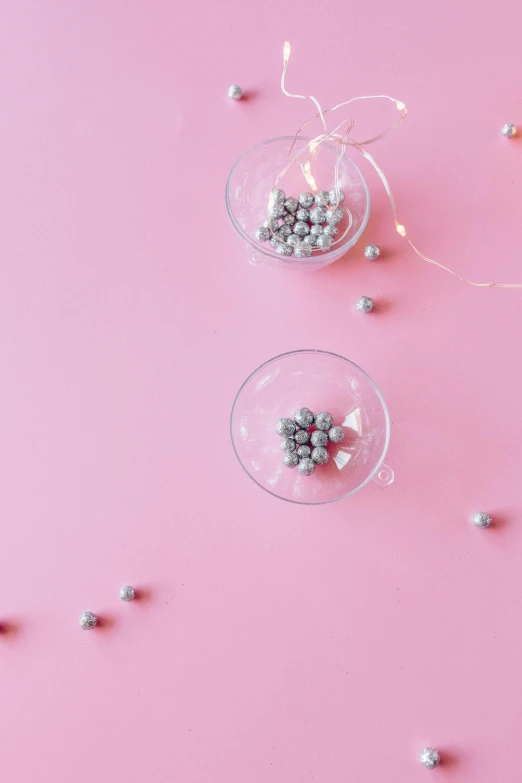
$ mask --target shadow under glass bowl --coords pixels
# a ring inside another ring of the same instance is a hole
[[[254,238],[254,232],[267,218],[268,198],[278,176],[288,164],[293,156],[306,149],[307,153],[310,139],[306,137],[285,136],[264,141],[247,150],[234,165],[227,180],[225,197],[228,214],[235,229],[248,244],[250,262],[254,265],[269,264],[295,270],[318,269],[328,265],[339,259],[357,242],[367,223],[370,211],[370,195],[362,174],[350,158],[344,153],[338,167],[339,186],[345,193],[344,205],[352,212],[353,223],[343,240],[326,252],[315,250],[309,258],[286,257],[278,254],[268,242],[260,243]],[[316,150],[310,160],[312,173],[320,190],[331,190],[335,184],[335,168],[339,155],[340,147],[325,141]],[[306,160],[303,153],[277,184],[289,196],[298,197],[302,191],[311,191],[298,162]],[[338,228],[340,237],[349,223],[346,214]],[[294,148],[290,157],[290,147],[295,140]]]
[[[280,355],[264,363],[245,380],[237,394],[232,408],[230,426],[233,448],[240,463],[252,480],[272,495],[287,501],[303,504],[324,504],[346,497],[360,489],[373,479],[385,487],[393,481],[393,471],[383,464],[390,438],[390,425],[388,411],[382,395],[373,380],[356,364],[334,353],[316,350],[299,350]],[[342,425],[345,430],[345,438],[341,444],[328,443],[330,458],[326,465],[318,465],[312,476],[302,476],[298,470],[285,467],[282,461],[284,455],[280,448],[281,437],[276,433],[275,424],[280,417],[292,418],[300,407],[309,407],[313,412],[326,411],[332,413],[334,425]]]

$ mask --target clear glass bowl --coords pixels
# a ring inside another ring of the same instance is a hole
[[[320,350],[299,350],[277,356],[264,363],[249,376],[238,391],[232,408],[230,425],[233,448],[242,467],[257,484],[271,494],[284,500],[304,504],[321,504],[339,500],[355,492],[373,479],[383,486],[393,482],[393,471],[383,463],[388,448],[390,433],[389,415],[383,397],[372,379],[357,365],[339,355]],[[319,465],[311,476],[302,476],[298,470],[285,467],[282,462],[284,455],[280,448],[281,437],[276,433],[275,424],[280,417],[291,417],[300,407],[308,407],[313,411],[329,411],[335,424],[345,427],[345,440],[340,444],[329,443],[330,460],[326,465]]]
[[[292,157],[308,145],[311,139],[298,136],[290,157],[290,149],[295,137],[287,136],[268,140],[258,144],[242,155],[231,170],[226,186],[226,206],[232,224],[243,239],[248,243],[249,259],[254,266],[268,263],[290,269],[317,269],[328,265],[339,259],[357,242],[367,223],[370,210],[370,199],[369,192],[362,174],[350,158],[343,154],[338,170],[339,184],[345,195],[345,204],[353,215],[353,223],[343,240],[326,252],[315,250],[309,258],[286,257],[279,255],[269,243],[259,243],[254,236],[254,232],[267,218],[267,207],[269,195],[279,174],[288,164]],[[335,167],[340,151],[340,146],[326,142],[318,147],[311,161],[311,170],[319,189],[330,190],[335,186]],[[311,191],[298,162],[305,160],[304,153],[277,184],[288,195],[298,196],[302,191]],[[341,236],[347,223],[347,217],[339,227]]]

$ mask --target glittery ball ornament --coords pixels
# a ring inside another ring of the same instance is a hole
[[[291,438],[284,438],[280,443],[280,449],[285,452],[293,452],[295,449],[296,443],[294,442],[296,441]]]
[[[333,418],[331,414],[325,411],[321,411],[315,415],[314,423],[318,430],[327,431],[332,427],[333,423]],[[324,445],[322,444],[314,444],[317,445]]]
[[[298,200],[300,205],[305,209],[309,209],[314,203],[314,195],[308,192],[300,193]]]
[[[310,257],[312,254],[312,247],[309,243],[302,242],[294,247],[294,255],[297,257]]]
[[[357,310],[365,313],[369,313],[373,309],[374,303],[371,298],[366,296],[361,296],[357,302],[356,306]]]
[[[326,210],[319,206],[314,206],[310,211],[310,221],[315,224],[321,224],[325,222],[326,216]]]
[[[364,255],[366,259],[371,260],[376,260],[380,255],[380,248],[374,244],[370,244],[365,247],[364,251]]]
[[[136,595],[135,589],[131,585],[126,585],[121,588],[119,592],[119,596],[122,601],[127,602],[131,601],[135,599]]]
[[[327,210],[325,214],[325,218],[328,224],[332,225],[336,225],[342,221],[344,214],[343,209],[339,208],[331,208]]]
[[[293,230],[296,235],[300,237],[306,236],[310,232],[309,226],[304,222],[300,221],[294,224]]]
[[[426,767],[430,769],[434,768],[440,764],[440,756],[439,752],[435,749],[431,748],[426,748],[421,751],[420,756],[420,762]]]
[[[313,447],[326,447],[328,440],[328,435],[326,432],[319,430],[315,430],[310,437],[310,441]]]
[[[305,429],[299,429],[295,434],[294,438],[295,442],[299,445],[306,444],[310,439],[310,433]]]
[[[310,232],[312,235],[317,237],[323,234],[324,232],[324,227],[319,224],[315,224],[317,225],[312,225]]]
[[[340,188],[338,192],[335,188],[329,191],[329,202],[331,205],[335,205],[344,201],[345,197],[344,193]]]
[[[304,222],[308,222],[310,218],[309,211],[309,210],[302,208],[301,208],[297,210],[296,215],[296,220],[299,221]]]
[[[257,228],[255,232],[255,237],[258,241],[263,242],[270,240],[271,233],[269,228],[265,226]]]
[[[314,422],[314,414],[310,409],[306,408],[302,408],[296,411],[294,418],[295,423],[300,427],[306,428],[311,426]]]
[[[293,247],[284,242],[278,242],[275,247],[276,253],[286,256],[293,256]]]
[[[344,429],[340,426],[335,426],[330,429],[328,434],[329,436],[329,440],[334,443],[338,443],[342,442],[345,436]]]
[[[472,515],[472,519],[474,526],[481,528],[486,528],[490,526],[492,522],[492,518],[485,512],[476,512]]]
[[[324,253],[331,248],[333,241],[331,236],[324,233],[317,237],[317,245]]]
[[[290,213],[288,213],[284,215],[283,219],[283,223],[289,226],[292,226],[296,221],[296,219],[294,215]]]
[[[317,237],[311,234],[310,234],[306,236],[302,240],[304,244],[308,244],[311,248],[317,245]]]
[[[97,616],[93,613],[89,611],[85,611],[81,616],[79,620],[80,626],[83,630],[90,630],[95,628],[97,624],[98,620]]]
[[[296,453],[286,453],[283,459],[283,463],[286,467],[293,468],[297,467],[299,463],[299,458]]]
[[[329,236],[333,238],[334,237],[338,234],[338,230],[336,226],[329,224],[328,224],[324,226],[323,231],[324,234]]]
[[[239,100],[241,98],[242,94],[242,90],[240,86],[236,85],[231,85],[228,89],[228,97],[235,100]]]
[[[284,208],[281,204],[277,203],[269,208],[268,212],[269,218],[274,219],[278,219],[284,216],[285,212]]]
[[[321,465],[327,463],[329,458],[329,454],[326,448],[321,446],[314,448],[311,454],[311,457],[314,462]]]
[[[291,225],[284,224],[279,228],[278,232],[278,236],[286,240],[291,236],[293,232],[292,227]]]
[[[514,137],[517,133],[517,129],[515,125],[511,123],[507,123],[502,127],[501,132],[505,137],[510,138]]]
[[[315,464],[311,458],[305,457],[299,461],[298,468],[299,472],[304,476],[309,476],[314,472],[315,468]]]
[[[308,445],[304,444],[297,448],[296,453],[301,460],[303,458],[310,457],[312,451],[310,447]]]
[[[288,237],[287,242],[290,245],[294,247],[299,244],[300,244],[301,240],[300,237],[293,233]],[[308,237],[303,238],[306,240]]]
[[[297,199],[293,197],[289,197],[285,200],[284,205],[287,211],[291,213],[295,213],[298,209],[299,207],[299,203]]]
[[[274,203],[277,203],[283,205],[285,201],[286,197],[286,196],[283,190],[279,188],[274,188],[271,192],[271,198],[273,199]]]
[[[283,437],[287,438],[293,436],[296,430],[295,424],[293,420],[289,418],[280,418],[276,423],[276,429],[277,433]]]
[[[314,198],[315,204],[321,206],[325,206],[329,204],[329,192],[327,191],[321,190],[317,192]]]

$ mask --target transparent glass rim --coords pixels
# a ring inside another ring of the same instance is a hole
[[[249,375],[241,385],[235,397],[230,414],[230,435],[234,452],[239,463],[245,472],[254,483],[270,495],[284,501],[299,505],[323,505],[339,501],[353,495],[367,485],[376,475],[382,466],[388,450],[390,438],[390,418],[387,406],[380,389],[367,372],[354,362],[336,353],[319,349],[299,349],[280,354],[264,362],[252,372]],[[233,421],[235,408],[242,391],[252,378],[263,368],[280,359],[300,354],[318,354],[342,360],[356,369],[368,380],[376,393],[382,406],[385,418],[386,430],[385,442],[379,459],[373,472],[357,487],[338,497],[322,501],[299,501],[284,497],[270,490],[254,478],[242,461],[235,446],[233,431]]]
[[[275,259],[282,260],[280,255],[257,242],[240,226],[234,216],[230,201],[230,181],[236,169],[243,160],[256,149],[271,143],[283,141],[310,141],[310,137],[300,136],[281,136],[265,140],[256,144],[249,148],[237,159],[230,172],[226,182],[225,199],[227,212],[234,227],[241,237],[249,243],[256,250]],[[321,260],[323,266],[325,260],[335,255],[340,258],[343,252],[348,252],[345,248],[349,245],[351,249],[357,242],[365,229],[370,213],[370,193],[365,180],[359,168],[349,156],[344,153],[343,157],[348,160],[360,176],[366,195],[366,210],[364,218],[357,232],[345,243],[325,253],[318,254],[309,258],[299,258],[300,265],[313,265]],[[333,145],[327,142],[323,142],[324,146],[338,154],[339,150]]]

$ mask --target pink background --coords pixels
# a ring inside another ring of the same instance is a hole
[[[518,782],[522,697],[521,548],[520,291],[472,289],[416,259],[394,230],[389,208],[375,174],[363,163],[373,200],[369,228],[347,259],[312,275],[252,267],[225,214],[224,187],[231,164],[252,143],[296,130],[310,108],[279,93],[282,43],[292,40],[288,89],[312,92],[327,106],[357,94],[388,92],[405,101],[411,114],[401,128],[373,149],[394,187],[402,221],[422,249],[471,279],[521,281],[522,145],[498,134],[504,122],[522,123],[521,6],[444,0],[358,3],[173,3],[152,1],[4,0],[0,38],[1,445],[0,650],[0,778],[6,782],[242,783],[414,783],[430,777],[462,783]],[[372,484],[345,502],[314,508],[291,506],[264,494],[239,468],[229,443],[228,418],[234,394],[247,373],[276,353],[307,346],[335,351],[361,364],[381,387],[393,418],[389,461],[396,471],[395,485],[383,490]],[[445,753],[445,764],[431,774],[416,759],[426,743]],[[102,628],[82,633],[77,617],[88,608],[106,619]],[[477,531],[467,519],[478,508],[495,515],[495,527]],[[353,303],[360,294],[372,295],[380,307],[370,317],[356,313]],[[354,115],[359,129],[381,126],[380,117],[368,107]],[[117,596],[124,582],[142,589],[143,599],[126,605]],[[227,100],[225,88],[234,81],[253,94],[240,104]],[[373,265],[361,255],[367,241],[381,244],[384,258]]]

